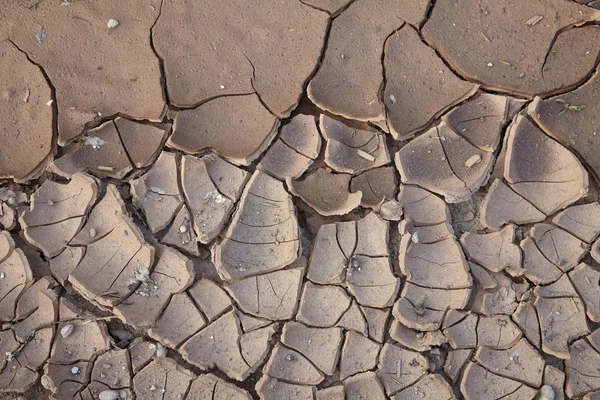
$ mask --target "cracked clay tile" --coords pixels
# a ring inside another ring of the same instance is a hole
[[[206,316],[209,321],[212,321],[227,311],[232,305],[231,300],[225,291],[217,284],[209,279],[201,279],[188,289],[188,293],[196,306],[201,310],[204,316]]]
[[[354,250],[354,254],[373,258],[382,257],[387,257],[389,254],[388,244],[389,246],[389,223],[381,218],[375,213],[372,212],[357,221],[357,238],[356,247]]]
[[[379,359],[378,366],[380,370],[381,376],[387,395],[391,396],[401,390],[411,385],[417,381],[427,373],[429,362],[422,354],[405,349],[388,340],[384,345],[379,355]]]
[[[478,89],[478,85],[462,80],[453,73],[436,54],[434,50],[425,44],[415,29],[410,26],[405,25],[388,38],[385,44],[384,54],[385,76],[385,88],[383,92],[383,98],[387,112],[387,119],[391,134],[395,139],[404,140],[409,139],[429,124],[438,116],[454,105],[473,95]]]
[[[325,389],[321,389],[317,391],[316,396],[316,400],[345,400],[344,389],[343,385],[334,385],[336,386],[331,386]]]
[[[278,344],[274,348],[269,360],[263,369],[264,373],[276,379],[283,380],[305,385],[315,385],[321,382],[324,378],[324,374],[319,370],[307,359],[300,353]]]
[[[89,3],[76,3],[66,7],[57,7],[53,4],[45,4],[29,9],[15,5],[6,7],[12,24],[22,29],[13,29],[10,38],[35,62],[41,65],[56,90],[56,105],[58,112],[58,142],[61,146],[71,141],[80,134],[86,124],[100,117],[121,114],[137,119],[160,120],[165,106],[161,84],[161,77],[159,61],[152,49],[149,31],[159,14],[159,2],[154,0],[151,8],[146,2],[138,0],[127,4],[104,1]],[[106,21],[116,17],[120,24],[119,29],[106,29]],[[46,40],[42,42],[34,40],[41,26],[46,34]],[[111,57],[101,57],[100,54],[111,54]],[[71,46],[63,46],[68,41]]]
[[[182,292],[193,282],[194,274],[191,261],[176,250],[165,246],[155,245],[156,255],[155,265],[149,275],[142,278],[141,283],[127,299],[113,308],[113,313],[126,323],[137,328],[148,328],[155,322],[168,303],[173,294]]]
[[[135,168],[143,168],[152,164],[163,147],[165,141],[170,129],[170,125],[165,124],[160,126],[145,124],[130,120],[125,118],[117,117],[114,121],[127,154],[132,162]]]
[[[534,345],[535,347],[540,348],[541,342],[540,326],[535,307],[530,301],[524,301],[519,303],[518,307],[512,316],[513,320],[521,330],[530,343]]]
[[[422,352],[431,350],[432,347],[439,346],[447,342],[447,340],[442,332],[438,330],[437,331],[423,332],[411,329],[405,326],[400,322],[394,318],[390,330],[390,337],[407,348],[417,351]]]
[[[182,110],[176,115],[172,133],[167,142],[167,146],[192,154],[198,154],[210,149],[220,156],[240,165],[248,165],[261,154],[271,141],[276,133],[279,122],[262,104],[254,93],[241,96],[227,97],[218,97],[203,104],[194,109]],[[234,109],[239,111],[223,113],[223,110]]]
[[[47,389],[53,394],[52,399],[58,400],[69,399],[67,400],[76,399],[77,394],[89,383],[89,375],[92,369],[92,363],[87,360],[74,363],[69,365],[65,365],[49,363],[44,366],[44,374],[42,377],[42,386]],[[77,374],[71,373],[74,367]]]
[[[285,179],[291,193],[299,197],[320,214],[324,216],[340,215],[347,214],[360,205],[362,196],[362,192],[350,193],[350,181],[352,176],[348,174],[338,174],[330,172],[323,168],[319,168],[302,177],[300,180]],[[325,187],[329,188],[325,192],[321,189]]]
[[[431,225],[444,223],[450,220],[450,213],[448,207],[444,201],[434,194],[416,185],[401,185],[398,200],[402,205],[403,211],[406,219],[410,219],[415,226]]]
[[[272,321],[266,319],[260,318],[245,314],[241,310],[236,309],[236,313],[240,321],[242,328],[242,330],[246,333],[253,331],[272,324]]]
[[[335,326],[343,328],[347,331],[352,331],[360,333],[364,336],[368,336],[368,324],[363,313],[356,302],[357,301],[353,301],[348,309],[342,316]]]
[[[191,384],[190,389],[185,398],[187,400],[251,400],[252,398],[249,393],[245,390],[237,387],[212,374],[201,374]]]
[[[302,268],[293,268],[241,279],[224,287],[234,299],[242,311],[255,316],[272,320],[284,320],[293,317],[298,305],[298,301],[304,273]]]
[[[282,269],[293,262],[298,258],[299,243],[298,236],[298,224],[295,207],[290,196],[285,189],[283,183],[257,170],[252,176],[245,188],[231,223],[226,232],[224,239],[216,245],[213,254],[213,259],[219,273],[226,280],[241,278]]]
[[[575,155],[545,134],[526,117],[519,115],[509,129],[507,145],[507,162],[504,169],[504,176],[514,190],[529,201],[546,215],[550,215],[576,201],[588,193],[588,174]]]
[[[316,391],[315,386],[297,385],[285,382],[272,378],[267,375],[263,375],[254,387],[261,400],[279,400],[283,399],[306,400],[314,400]]]
[[[349,292],[353,294],[359,304],[363,306],[382,308],[391,306],[395,300],[400,287],[400,279],[394,275],[389,257],[372,257],[357,255],[352,258],[352,261],[347,273],[347,282]]]
[[[471,143],[483,150],[494,152],[500,143],[503,124],[512,119],[514,111],[523,104],[523,100],[518,100],[510,97],[491,94],[482,92],[480,95],[456,107],[441,118],[456,130],[455,131]]]
[[[64,286],[67,281],[69,276],[81,261],[85,253],[85,247],[72,247],[68,246],[57,256],[49,260],[49,266],[52,276]]]
[[[600,354],[584,339],[579,339],[571,345],[570,353],[565,362],[566,382],[566,393],[569,398],[573,398],[584,394],[591,391],[600,389],[600,376],[598,376],[598,370],[600,367]]]
[[[150,336],[172,348],[177,348],[180,344],[202,328],[206,326],[206,319],[198,309],[187,293],[186,292],[173,295],[169,303],[159,318],[154,325],[148,332]]]
[[[475,348],[477,345],[477,333],[478,315],[474,313],[468,313],[455,310],[450,310],[446,315],[444,319],[442,332],[446,337],[450,345],[453,349],[462,349]]]
[[[304,356],[310,361],[326,375],[333,375],[337,366],[343,341],[343,329],[334,327],[330,328],[317,328],[309,327],[294,321],[289,321],[284,325],[282,333],[281,342],[286,346],[297,351]]]
[[[239,343],[242,333],[240,324],[234,311],[230,311],[219,318],[207,326],[194,335],[182,345],[180,352],[188,362],[204,371],[215,367],[222,371],[232,379],[243,381],[258,365],[251,366],[243,357]],[[265,337],[265,342],[269,342],[269,337]],[[261,343],[255,343],[255,347]]]
[[[461,393],[465,396],[465,400],[494,399],[515,399],[532,400],[537,394],[537,390],[522,383],[511,379],[502,377],[488,370],[477,364],[470,362],[465,369],[460,386]]]
[[[449,350],[444,366],[444,371],[451,380],[454,385],[460,376],[461,376],[462,370],[466,363],[470,360],[473,350],[469,349],[464,349],[460,350]]]
[[[499,272],[506,268],[516,270],[521,269],[521,251],[518,245],[514,243],[515,237],[515,226],[511,224],[499,231],[486,234],[480,234],[476,232],[467,232],[461,236],[460,242],[467,257],[492,272]]]
[[[366,320],[368,328],[368,336],[372,339],[378,342],[383,343],[386,333],[387,322],[390,314],[391,308],[383,309],[374,308],[366,307],[361,307],[361,308]]]
[[[526,224],[541,221],[547,217],[523,197],[516,193],[506,184],[501,179],[496,179],[491,185],[480,207],[481,222],[484,227],[493,230],[498,230],[504,225],[509,223]]]
[[[68,279],[78,291],[89,300],[108,307],[116,305],[134,292],[136,286],[149,276],[150,271],[154,258],[154,248],[145,242],[142,235],[132,221],[124,215],[120,215],[119,220],[112,231],[100,240],[88,245],[85,255]]]
[[[533,239],[528,237],[519,244],[523,252],[523,274],[536,285],[541,285],[550,283],[556,281],[564,272],[556,265],[549,261]]]
[[[366,171],[351,179],[350,188],[350,192],[362,192],[361,206],[371,208],[379,212],[384,202],[394,199],[394,194],[398,185],[397,184],[393,166],[387,166]]]
[[[177,364],[174,360],[165,357],[155,358],[155,359],[134,376],[133,381],[133,388],[136,398],[147,400],[178,400],[183,398],[189,391],[191,381],[197,377],[194,374]]]
[[[22,250],[14,247],[14,243],[11,238],[8,252],[0,264],[0,274],[5,277],[0,280],[0,320],[5,321],[10,321],[15,317],[16,303],[22,292],[30,286],[33,282],[33,275],[29,263]]]
[[[346,337],[344,343],[341,353],[339,369],[340,369],[340,379],[343,380],[356,374],[375,369],[377,362],[379,353],[382,346],[378,343],[371,340],[358,333],[350,331],[346,333]]]
[[[580,87],[573,91],[547,100],[538,97],[528,106],[528,113],[542,128],[548,134],[566,146],[573,149],[578,153],[591,169],[596,177],[600,176],[600,163],[597,157],[600,144],[596,135],[598,130],[596,122],[600,114],[600,107],[596,99],[600,94],[600,73],[596,72],[590,80]],[[590,26],[594,31],[593,35],[600,39],[600,29],[596,26]]]
[[[477,335],[477,342],[478,346],[494,349],[505,349],[512,346],[522,337],[522,333],[516,324],[507,316],[499,315],[497,316],[480,316],[476,329]]]
[[[275,333],[277,328],[277,324],[273,324],[266,327],[251,331],[242,335],[239,340],[241,354],[245,361],[249,366],[252,371],[262,365],[271,350],[271,341],[272,337]]]
[[[131,382],[132,378],[131,373],[131,364],[128,350],[124,349],[112,349],[102,354],[95,360],[91,375],[91,380],[105,385],[113,389],[131,387]]]
[[[330,327],[336,324],[351,305],[351,298],[342,287],[334,286],[328,286],[316,285],[310,282],[306,282],[304,286],[296,319],[308,325],[318,327]]]
[[[178,107],[185,108],[222,96],[233,98],[231,115],[241,110],[235,104],[239,98],[235,96],[256,91],[267,106],[279,118],[286,117],[299,101],[306,81],[313,72],[321,54],[329,15],[295,0],[289,0],[271,4],[267,13],[262,12],[262,3],[257,0],[248,1],[238,0],[224,4],[216,0],[201,4],[169,1],[162,7],[160,17],[152,31],[152,38],[157,52],[164,62],[166,84],[171,102]],[[202,37],[207,46],[197,46],[197,37]],[[183,25],[175,21],[187,21]]]
[[[545,362],[541,355],[528,343],[526,339],[522,338],[511,347],[503,350],[498,350],[482,347],[478,348],[474,358],[483,367],[501,376],[523,382],[533,387],[540,387],[542,384],[542,379]]]
[[[443,376],[439,374],[429,374],[413,385],[397,393],[393,398],[393,400],[419,400],[424,398],[439,399],[451,399],[454,397],[452,388],[451,387]]]
[[[330,35],[321,65],[308,86],[307,93],[310,99],[321,108],[330,112],[350,119],[378,121],[384,119],[384,106],[379,99],[379,93],[383,80],[383,67],[381,62],[385,41],[394,31],[403,26],[405,21],[416,25],[424,17],[429,1],[421,0],[417,2],[387,0],[375,3],[364,0],[356,0],[343,13],[332,22]]]
[[[8,40],[0,42],[0,88],[3,100],[0,107],[0,129],[3,133],[0,149],[0,179],[11,178],[17,181],[26,181],[38,172],[46,163],[53,150],[53,107],[46,104],[53,99],[51,90],[40,68],[28,60],[27,55],[21,51]]]
[[[600,204],[596,203],[588,203],[590,204],[577,205],[569,207],[557,214],[552,220],[554,224],[562,228],[586,243],[591,243],[600,233]]]
[[[199,240],[192,225],[192,217],[185,203],[179,210],[175,216],[171,225],[161,240],[161,243],[173,246],[183,252],[196,256],[200,256],[200,251],[198,245]]]
[[[9,232],[7,231],[0,230],[0,263],[6,260],[13,250],[15,246],[14,240],[12,238]]]
[[[546,223],[537,223],[530,232],[530,236],[535,240],[537,246],[547,259],[555,265],[561,270],[565,272],[575,267],[587,252],[588,248],[587,244],[581,241],[574,236],[562,229]]]
[[[367,170],[387,164],[391,161],[386,142],[385,134],[365,122],[349,120],[340,117],[334,118],[321,113],[319,120],[320,129],[326,143],[324,159],[325,163],[335,171],[344,173],[357,174]]]
[[[317,157],[321,148],[321,136],[317,128],[315,117],[311,115],[297,114],[286,124],[281,126],[280,131],[280,136],[267,152],[257,167],[257,168],[278,178],[284,180],[288,177],[295,179],[299,178],[313,162]]]
[[[540,322],[542,345],[542,350],[547,353],[562,359],[569,359],[568,343],[572,339],[590,332],[586,319],[585,308],[579,298],[547,298],[539,297],[535,300],[535,304],[538,314],[538,318]]]
[[[482,2],[472,1],[459,5],[448,0],[444,0],[436,4],[431,15],[422,30],[425,39],[437,49],[451,66],[461,75],[478,82],[490,89],[528,96],[563,90],[577,85],[595,66],[594,60],[598,52],[598,42],[592,30],[571,27],[600,19],[600,14],[592,9],[574,3],[555,0],[548,2],[538,0],[526,3],[516,3],[508,6],[489,0]],[[519,40],[527,36],[527,41]],[[594,54],[586,55],[587,50]]]
[[[600,322],[600,272],[584,262],[572,270],[568,275],[580,296],[586,306],[586,312],[589,319],[594,322]]]
[[[314,241],[307,273],[307,278],[315,283],[324,284],[340,284],[345,280],[346,270],[348,266],[356,245],[356,223],[352,221],[328,224],[324,224],[320,226]],[[341,246],[347,242],[347,246]]]
[[[155,343],[142,338],[135,340],[129,348],[131,367],[134,374],[136,374],[147,365],[151,362],[155,354],[157,349],[157,345]]]
[[[495,278],[495,274],[475,263],[468,261],[470,272],[474,280],[478,287],[484,290],[490,289],[494,289],[498,287],[498,283]]]
[[[401,238],[399,260],[401,273],[406,276],[408,282],[424,287],[440,289],[459,289],[470,288],[473,284],[468,265],[461,248],[456,240],[452,238],[429,244],[415,243],[410,235],[405,235]]]
[[[544,377],[543,384],[550,386],[554,390],[555,396],[555,400],[564,400],[565,396],[564,389],[565,385],[565,373],[561,370],[549,364],[545,366],[544,373]],[[592,400],[590,399],[584,399],[587,400]]]
[[[367,398],[371,400],[382,400],[386,399],[384,389],[376,373],[372,371],[368,371],[352,376],[344,381],[344,386],[346,399],[351,400],[358,400]]]
[[[145,174],[138,178],[130,181],[130,191],[135,205],[143,211],[147,225],[154,234],[166,228],[173,219],[179,207],[184,203],[178,187],[177,178],[178,171],[177,164],[177,154],[166,152],[162,152],[155,163]]]
[[[210,242],[222,231],[235,203],[239,199],[240,193],[248,177],[247,172],[227,162],[215,155],[208,155],[201,158],[190,156],[183,156],[181,165],[182,171],[181,177],[183,191],[189,205],[194,225],[194,232],[198,237],[200,242],[205,244]]]

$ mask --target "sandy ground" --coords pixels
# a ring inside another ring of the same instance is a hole
[[[524,2],[481,0],[284,0],[273,2],[254,0],[126,0],[0,0],[0,355],[0,399],[154,400],[297,399],[303,400],[600,399],[600,210],[598,186],[600,171],[600,1],[532,0]]]

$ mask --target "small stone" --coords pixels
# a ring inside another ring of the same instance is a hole
[[[107,26],[109,29],[113,29],[116,28],[119,24],[119,22],[117,20],[113,19],[109,19],[108,24],[107,22]]]
[[[47,199],[47,202],[48,206],[53,206],[54,204],[54,202],[53,201],[49,199],[48,201]]]
[[[120,393],[115,390],[105,390],[101,392],[100,392],[98,396],[98,400],[118,400],[120,397]]]
[[[555,400],[555,393],[553,389],[550,385],[546,385],[542,386],[536,398],[539,400]]]
[[[5,277],[5,273],[1,272],[3,273],[0,273],[0,279],[4,279]]]
[[[466,168],[470,168],[477,164],[481,162],[481,156],[477,154],[475,154],[468,159],[466,160],[465,165]]]
[[[67,338],[68,337],[73,333],[74,329],[74,325],[70,324],[68,324],[64,326],[63,327],[60,332],[60,333],[63,338]]]
[[[48,390],[54,390],[56,389],[50,377],[46,375],[43,375],[41,378],[41,383],[44,388]]]
[[[167,351],[165,347],[162,344],[158,343],[157,344],[156,357],[166,357],[167,353]]]
[[[157,389],[156,385],[153,385],[150,387],[150,391],[156,391]]]
[[[91,228],[89,232],[91,238],[92,238],[96,237],[97,233],[95,229],[93,228]]]
[[[80,372],[80,368],[78,367],[72,367],[71,369],[71,373],[74,375],[76,375]]]
[[[124,399],[128,398],[128,394],[127,391],[123,390],[122,389],[119,393],[119,397],[120,399]]]
[[[183,225],[182,224],[179,228],[180,233],[186,233],[188,230],[187,226]]]

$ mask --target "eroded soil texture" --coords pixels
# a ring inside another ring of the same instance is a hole
[[[268,2],[256,0],[0,0],[0,399],[23,400],[382,400],[529,400],[600,400],[600,2],[581,0],[283,0]]]

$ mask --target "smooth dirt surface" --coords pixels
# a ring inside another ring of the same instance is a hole
[[[575,0],[377,0],[188,1],[180,0],[0,0],[0,399],[21,400],[345,400],[529,400],[600,400],[600,1]]]

